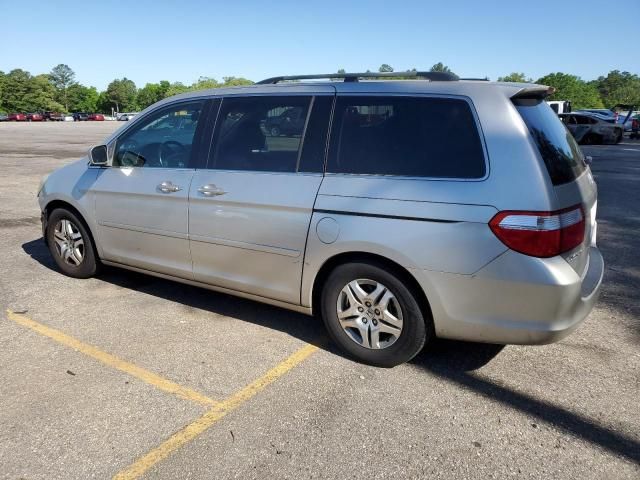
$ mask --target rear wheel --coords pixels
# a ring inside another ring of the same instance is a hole
[[[99,265],[92,240],[83,221],[72,212],[61,208],[53,211],[48,219],[46,235],[49,249],[60,270],[67,275],[76,278],[88,278],[93,276],[99,271]]]
[[[331,338],[351,357],[368,364],[384,367],[392,367],[408,361],[416,355],[433,335],[432,318],[425,318],[413,293],[401,279],[380,266],[368,263],[348,263],[337,267],[329,276],[322,291],[321,310],[323,320]]]
[[[619,129],[614,140],[615,144],[616,144],[620,143],[623,137],[623,132],[620,130]]]

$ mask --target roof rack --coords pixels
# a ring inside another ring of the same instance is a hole
[[[409,71],[407,72],[376,72],[354,73],[340,73],[320,74],[304,75],[282,76],[273,77],[257,82],[257,84],[276,84],[283,81],[302,80],[331,79],[343,79],[344,82],[356,82],[360,79],[370,79],[398,78],[412,78],[423,79],[431,81],[455,81],[460,80],[458,76],[454,74],[445,72],[425,72]]]

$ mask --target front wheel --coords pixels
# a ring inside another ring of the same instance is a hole
[[[323,320],[330,336],[342,350],[355,359],[374,366],[391,367],[407,362],[421,351],[424,345],[433,335],[433,326],[431,318],[425,317],[413,293],[400,278],[378,265],[367,263],[350,263],[338,266],[329,276],[322,291],[321,310]]]
[[[99,265],[92,240],[84,223],[71,211],[64,209],[56,209],[49,216],[46,233],[49,249],[58,267],[64,274],[76,278],[88,278],[93,276],[99,271]]]

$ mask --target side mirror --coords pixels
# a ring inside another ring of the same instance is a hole
[[[95,146],[90,149],[89,154],[90,165],[99,166],[107,166],[108,162],[107,145],[100,145],[99,146]]]

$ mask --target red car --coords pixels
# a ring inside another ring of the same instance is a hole
[[[29,121],[44,121],[44,117],[42,114],[36,113],[30,113],[26,115],[26,119]]]
[[[25,114],[19,113],[12,113],[14,114],[10,114],[7,118],[7,121],[25,121],[27,120],[27,116]]]
[[[92,121],[104,121],[104,115],[100,114],[92,114],[88,116],[87,120]]]

